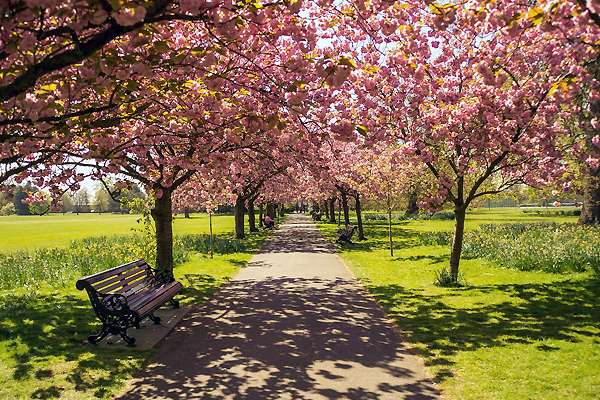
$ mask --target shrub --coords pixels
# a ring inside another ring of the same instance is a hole
[[[213,236],[213,251],[218,254],[228,254],[243,251],[245,250],[246,246],[245,242],[241,240],[222,236]],[[186,235],[180,236],[176,239],[180,241],[183,247],[190,251],[194,251],[206,254],[210,253],[210,236],[205,234],[206,235]]]
[[[0,216],[6,216],[16,214],[16,212],[14,204],[11,202],[3,206],[0,210]]]
[[[396,213],[391,215],[391,219],[395,221],[420,220],[427,220],[431,219],[436,220],[454,220],[454,212],[439,212],[432,215],[426,214],[421,215],[417,214],[408,214],[410,215],[400,214]],[[365,213],[362,217],[366,220],[388,220],[388,214],[372,213]]]
[[[501,266],[523,270],[539,270],[558,273],[573,271],[600,270],[599,262],[600,256],[600,228],[580,226],[575,224],[560,224],[552,222],[540,222],[542,223],[494,224],[482,225],[477,229],[466,233],[463,248],[463,256],[467,258],[483,258]]]
[[[453,233],[448,231],[439,231],[435,232],[428,232],[419,234],[419,239],[423,244],[428,245],[439,245],[443,246],[450,245],[452,242]]]
[[[0,288],[13,288],[28,285],[35,285],[41,282],[46,282],[56,286],[72,285],[78,278],[111,268],[136,259],[144,259],[152,266],[156,258],[155,240],[145,234],[135,234],[128,236],[110,236],[92,237],[74,241],[66,248],[38,249],[32,252],[21,251],[12,253],[0,253]],[[188,260],[190,251],[208,254],[210,250],[210,237],[206,235],[186,235],[175,237],[173,245],[174,265],[178,265]],[[222,236],[216,236],[214,240],[214,252],[218,254],[228,254],[245,250],[246,245],[243,241]]]
[[[466,286],[466,282],[461,271],[459,271],[458,276],[456,280],[453,279],[450,272],[448,268],[442,268],[442,269],[435,271],[435,275],[433,285],[441,287],[462,287]]]

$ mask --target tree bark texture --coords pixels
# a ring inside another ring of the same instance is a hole
[[[154,209],[150,212],[155,224],[156,234],[156,268],[173,271],[173,243],[172,220],[172,207],[171,190],[168,188],[163,188],[163,195],[159,198],[155,199],[155,204]]]
[[[259,227],[263,227],[264,223],[264,207],[261,203],[259,206]]]
[[[235,228],[235,234],[236,238],[241,239],[245,238],[244,225],[245,201],[243,197],[238,195],[236,201],[234,210]]]
[[[585,178],[584,191],[583,206],[581,214],[579,218],[578,223],[582,225],[587,225],[600,224],[600,168],[596,169],[590,169],[590,171]]]
[[[418,195],[417,190],[415,186],[411,186],[408,196],[408,205],[406,210],[405,215],[414,215],[419,213],[418,200]]]
[[[346,226],[350,225],[349,208],[347,194],[345,191],[340,191],[342,199],[342,205],[344,216],[344,222]]]
[[[254,199],[249,199],[248,202],[248,214],[249,228],[250,232],[259,232],[259,230],[256,225],[255,209],[254,204]]]
[[[596,225],[600,223],[600,168],[590,168],[588,164],[589,171],[584,177],[584,195],[582,212],[579,218],[578,223],[582,225]],[[590,155],[592,149],[597,148],[592,139],[600,132],[589,124],[585,132],[585,143],[588,150],[588,155]],[[592,118],[600,118],[600,101],[594,101],[590,103],[590,112],[587,117],[591,121]],[[597,61],[588,66],[591,75],[596,79],[600,79],[600,63]]]
[[[392,211],[391,207],[388,207],[388,230],[389,240],[390,250],[390,254],[393,258],[394,253],[393,252],[393,247],[392,228],[392,217],[391,215]]]
[[[328,220],[330,219],[329,210],[329,209],[327,201],[326,200],[322,207],[325,213],[325,219]]]
[[[358,239],[361,240],[365,240],[363,224],[362,217],[362,212],[360,198],[360,194],[356,193],[355,197],[356,203],[356,212],[358,224]]]
[[[459,207],[455,207],[455,226],[450,258],[450,274],[454,282],[458,282],[458,274],[464,236],[464,232],[466,213],[467,205],[465,203]]]
[[[277,217],[277,212],[276,205],[272,203],[269,203],[267,206],[267,215],[269,215],[274,221]]]
[[[335,212],[335,204],[336,200],[335,198],[331,198],[329,201],[329,222],[332,223],[336,223]]]

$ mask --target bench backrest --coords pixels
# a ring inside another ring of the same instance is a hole
[[[97,292],[105,294],[111,293],[122,294],[126,296],[128,292],[134,291],[140,287],[156,283],[150,266],[142,259],[129,263],[82,278],[77,281],[76,286],[79,290],[85,289],[89,292]]]

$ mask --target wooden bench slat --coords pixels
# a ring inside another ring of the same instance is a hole
[[[98,292],[107,293],[113,292],[118,293],[122,293],[127,291],[131,287],[133,287],[139,284],[143,281],[148,279],[147,270],[142,270],[128,276],[113,283],[109,286],[104,287]]]
[[[97,291],[103,293],[109,293],[113,291],[117,288],[127,286],[133,281],[147,277],[147,269],[141,269],[136,271],[135,271],[114,277],[91,286]]]
[[[120,266],[107,270],[82,278],[84,280],[91,284],[95,283],[102,280],[106,279],[106,277],[114,276],[115,275],[128,270],[136,266],[147,265],[147,264],[144,260],[140,259],[135,261],[131,263],[124,264]]]
[[[144,302],[151,301],[151,298],[158,293],[168,290],[172,286],[180,283],[176,281],[168,283],[159,285],[149,285],[142,287],[137,291],[133,293],[128,296],[128,301],[131,307],[136,309],[140,307]]]
[[[136,292],[132,293],[127,296],[128,300],[128,303],[130,307],[135,309],[139,308],[140,300],[138,300],[152,295],[163,290],[163,285],[158,286],[152,285],[146,285],[140,288]]]
[[[183,285],[179,282],[173,282],[177,285],[173,285],[163,292],[153,301],[145,305],[138,310],[140,316],[145,316],[153,311],[158,308],[182,289]]]

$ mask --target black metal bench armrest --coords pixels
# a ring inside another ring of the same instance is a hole
[[[128,301],[126,297],[120,294],[107,294],[97,293],[97,296],[100,303],[106,311],[110,312],[129,311],[130,309],[128,305]]]
[[[175,279],[172,271],[163,269],[157,269],[150,267],[149,268],[153,276],[156,281],[163,284],[168,283],[175,281]]]

